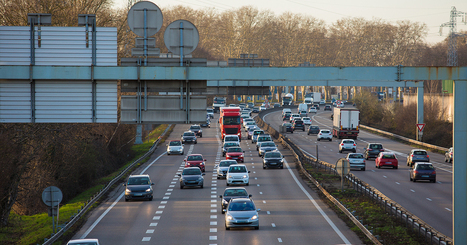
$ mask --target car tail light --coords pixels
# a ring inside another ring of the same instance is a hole
[[[384,152],[384,149],[380,149],[381,152]]]
[[[432,174],[435,175],[436,173],[436,171],[433,171]]]
[[[341,143],[341,147],[342,146],[345,144]]]
[[[411,157],[413,158],[414,156],[412,153]]]
[[[356,146],[355,142],[353,145],[354,146]]]
[[[372,150],[369,148],[365,150],[370,151]]]
[[[414,170],[414,174],[418,174],[419,172],[416,170]]]
[[[429,155],[425,156],[428,158],[429,158]]]

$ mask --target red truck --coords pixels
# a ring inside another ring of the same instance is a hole
[[[225,135],[238,135],[239,139],[241,139],[241,108],[239,107],[221,107],[220,110],[220,116],[219,120],[220,128],[222,139],[224,139]]]

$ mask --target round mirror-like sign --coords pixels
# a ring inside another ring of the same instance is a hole
[[[43,191],[42,196],[42,200],[44,203],[45,204],[50,207],[53,206],[55,207],[56,206],[62,201],[63,195],[61,191],[58,187],[53,186],[49,186]]]
[[[144,32],[146,29],[146,37],[152,36],[158,32],[162,26],[163,22],[163,16],[161,11],[157,5],[151,2],[147,1],[141,1],[134,4],[128,12],[127,21],[129,27],[137,36],[144,37]]]
[[[190,22],[186,20],[176,20],[168,25],[164,33],[164,41],[166,46],[169,51],[176,55],[180,55],[182,48],[183,50],[183,55],[187,55],[193,52],[196,48],[199,42],[199,33],[196,27]]]
[[[343,158],[340,158],[336,163],[336,171],[337,171],[339,175],[345,175],[349,174],[350,170],[350,165],[349,161]]]

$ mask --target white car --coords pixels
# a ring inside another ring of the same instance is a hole
[[[255,121],[249,121],[251,122],[247,122],[245,125],[245,132],[247,132],[249,127],[252,126],[257,126]]]
[[[233,142],[238,142],[240,145],[240,137],[239,139],[238,135],[226,135],[225,134],[223,143],[228,142],[235,141]]]
[[[249,184],[249,175],[250,171],[248,171],[246,165],[242,164],[234,164],[230,166],[229,167],[226,177],[226,185],[228,186],[231,184],[244,184],[248,186]]]
[[[167,145],[167,155],[173,154],[177,154],[184,155],[184,144],[179,140],[171,140]]]
[[[316,107],[312,107],[309,109],[309,113],[317,113],[317,111]]]
[[[243,127],[246,127],[246,123],[249,122],[253,121],[254,123],[254,119],[252,118],[244,118],[243,121]]]
[[[339,153],[342,153],[344,151],[351,151],[355,153],[356,151],[356,142],[352,139],[342,139],[341,143],[339,145]]]
[[[320,131],[317,136],[317,140],[320,141],[322,139],[329,139],[327,140],[332,141],[332,134],[330,130],[320,130]]]
[[[75,240],[71,240],[66,244],[69,245],[99,245],[99,243],[98,239],[77,239]]]
[[[291,114],[290,121],[292,122],[296,119],[301,119],[301,118],[300,114]]]
[[[265,106],[260,106],[259,109],[259,111],[263,111],[267,109],[266,108]]]
[[[359,169],[363,171],[365,171],[366,162],[362,153],[348,153],[346,158],[349,162],[351,170],[352,169]]]
[[[213,109],[209,109],[208,107],[207,112],[207,117],[212,118],[210,119],[214,118],[214,110]]]
[[[312,123],[311,118],[309,117],[303,117],[302,120],[305,126],[306,125],[311,125]]]
[[[321,99],[320,102],[320,104],[325,104],[327,102],[323,99]]]

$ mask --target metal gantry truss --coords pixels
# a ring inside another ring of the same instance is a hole
[[[450,66],[457,66],[458,64],[457,47],[457,37],[462,36],[467,36],[467,35],[463,34],[457,33],[457,19],[458,17],[462,17],[462,22],[467,25],[467,12],[458,11],[453,5],[452,10],[451,8],[450,21],[445,23],[441,24],[440,29],[440,34],[441,36],[443,26],[444,27],[449,27],[450,29],[448,47],[448,56],[447,65]]]

